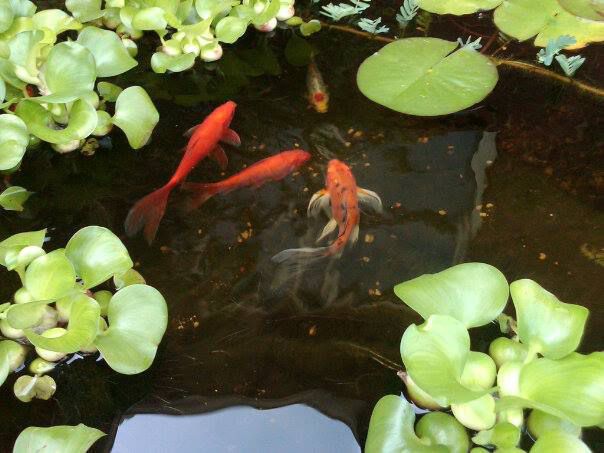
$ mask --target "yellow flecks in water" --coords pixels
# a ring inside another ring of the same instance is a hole
[[[475,205],[475,210],[480,211],[482,210],[482,206],[481,204],[476,206]]]
[[[173,252],[173,250],[169,247],[164,245],[160,247],[160,251],[164,254],[169,254]]]
[[[479,217],[487,217],[488,215],[489,214],[485,212],[481,212],[479,215],[481,216]]]
[[[401,208],[402,204],[400,202],[396,202],[395,204],[394,202],[393,208],[397,209]]]
[[[249,229],[244,231],[240,233],[237,239],[238,243],[241,243],[249,239],[252,235],[252,230],[250,227]]]
[[[376,288],[377,289],[369,289],[368,292],[370,296],[381,296],[382,294],[380,290]]]
[[[198,320],[196,315],[192,315],[192,316],[180,319],[175,320],[176,325],[176,329],[179,330],[184,330],[189,327],[198,328],[200,325],[200,321]]]
[[[293,173],[292,172],[292,176],[297,176],[301,174],[299,173],[301,172],[297,171]]]
[[[309,336],[315,336],[317,332],[317,327],[318,326],[314,325],[310,327],[308,333]]]
[[[366,167],[369,167],[371,164],[368,162],[364,163],[365,168]]]
[[[197,231],[198,235],[202,235],[203,230],[202,229],[198,229]]]
[[[365,233],[364,241],[367,243],[373,243],[375,239],[374,235],[372,234],[367,233],[366,235]]]
[[[448,145],[447,150],[447,154],[450,155],[454,154],[455,148],[453,145]]]
[[[447,215],[447,211],[443,209],[442,209],[438,211],[438,214],[442,216],[443,216]]]
[[[348,135],[352,135],[355,131],[353,128],[349,128],[347,132]]]
[[[593,261],[600,266],[604,266],[604,248],[599,248],[592,246],[587,243],[585,243],[580,246],[580,252],[587,258]]]
[[[319,175],[319,173],[314,173],[313,172],[312,177],[318,177]]]
[[[299,143],[295,142],[294,145],[294,147],[298,148],[300,146]]]
[[[199,327],[200,324],[199,321],[194,321],[193,323],[193,327],[195,328]]]
[[[361,131],[357,131],[352,134],[353,138],[361,138],[363,136],[363,132]]]
[[[350,146],[351,148],[352,143],[348,141],[345,142],[345,147],[349,148]]]
[[[303,190],[303,192],[308,192],[309,190],[308,186],[307,188],[306,186]]]
[[[548,257],[547,256],[545,253],[541,252],[539,254],[539,260],[544,260]]]
[[[424,144],[428,143],[429,139],[429,137],[425,136],[421,136],[423,137],[418,137],[417,142],[420,143]]]
[[[140,267],[140,263],[141,262],[137,261],[134,263],[134,267]]]
[[[363,258],[362,256],[362,261],[366,263],[370,262],[370,258],[366,256],[364,256]]]
[[[398,239],[398,237],[396,235],[392,234],[390,236],[391,239]]]
[[[266,144],[262,143],[258,146],[258,150],[262,150],[261,151],[265,149],[266,148]]]
[[[494,204],[492,203],[487,203],[486,206],[487,209],[490,209],[494,207]]]

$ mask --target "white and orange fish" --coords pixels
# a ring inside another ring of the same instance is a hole
[[[278,263],[301,265],[319,260],[331,256],[339,258],[347,245],[353,245],[359,238],[360,206],[377,213],[382,213],[382,203],[379,196],[373,191],[357,187],[356,181],[349,167],[339,160],[334,159],[329,162],[326,179],[326,188],[314,194],[310,201],[308,208],[308,215],[315,217],[323,210],[330,212],[331,219],[326,225],[318,239],[318,242],[337,229],[339,235],[329,246],[310,248],[287,249],[273,256],[272,260]]]
[[[329,103],[329,94],[321,74],[313,58],[311,61],[308,66],[307,79],[308,97],[310,105],[319,113],[325,113],[328,111]]]

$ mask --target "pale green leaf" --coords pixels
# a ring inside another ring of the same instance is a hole
[[[504,275],[494,267],[484,263],[466,263],[457,265],[435,274],[426,274],[395,286],[394,291],[396,295],[425,319],[434,314],[439,314],[452,316],[464,324],[466,328],[477,327],[487,324],[497,317],[503,310],[507,302],[509,293],[508,284]]]
[[[139,30],[163,30],[168,26],[165,16],[164,9],[157,7],[150,7],[148,8],[144,8],[135,13],[132,19],[132,27]]]
[[[586,444],[577,437],[564,432],[551,431],[548,432],[538,439],[530,450],[530,453],[591,453],[591,451]]]
[[[42,11],[37,12],[32,18],[35,28],[42,30],[49,30],[55,36],[60,34],[68,30],[78,30],[82,28],[82,24],[73,18],[73,17],[58,9],[47,9]]]
[[[135,284],[120,290],[111,299],[108,309],[108,315],[109,329],[99,334],[94,343],[98,347],[109,366],[116,371],[123,374],[136,374],[144,371],[150,367],[155,357],[157,349],[166,329],[168,319],[166,303],[160,292],[150,286]]]
[[[76,426],[56,426],[47,428],[37,427],[29,427],[21,432],[16,441],[13,449],[13,453],[35,453],[39,452],[52,453],[84,453],[99,439],[106,434],[96,429],[80,424]]]
[[[99,94],[105,101],[110,102],[115,102],[122,91],[122,88],[116,85],[109,82],[102,81],[97,84],[97,89]]]
[[[468,428],[476,431],[487,430],[493,427],[496,421],[496,414],[495,409],[496,405],[494,397],[488,393],[479,398],[467,402],[455,404],[451,404],[451,410],[456,419],[463,425]]]
[[[139,149],[147,143],[151,135],[154,128],[159,120],[159,114],[148,94],[142,87],[137,86],[133,86],[124,90],[119,96],[116,102],[113,124],[123,130],[127,137],[131,147],[135,149]]]
[[[151,61],[151,65],[154,72],[162,74],[168,71],[175,72],[181,72],[189,69],[194,65],[196,57],[195,53],[188,53],[176,55],[168,55],[162,52],[157,52],[152,55]]]
[[[29,232],[19,233],[11,236],[0,243],[0,265],[7,266],[6,258],[7,254],[18,254],[23,249],[30,246],[42,247],[46,233],[46,229]]]
[[[28,292],[32,295],[35,300],[44,300],[49,301],[58,299],[68,294],[75,286],[76,274],[73,265],[65,255],[65,250],[59,249],[37,258],[26,268],[24,282],[24,286]]]
[[[0,386],[2,386],[6,379],[9,373],[21,366],[25,359],[26,351],[24,346],[16,342],[9,340],[0,341]]]
[[[65,249],[66,256],[73,263],[76,273],[83,281],[85,288],[90,289],[104,282],[116,274],[123,274],[132,267],[133,263],[126,248],[118,237],[107,228],[96,226],[88,226],[76,232],[68,242]]]
[[[314,19],[307,22],[303,22],[300,26],[300,32],[303,36],[307,37],[321,30],[321,22],[315,19]]]
[[[517,315],[518,335],[522,343],[528,346],[529,350],[539,353],[546,357],[554,359],[561,358],[576,350],[581,340],[589,312],[587,308],[579,305],[567,304],[560,301],[552,294],[530,279],[524,279],[513,282],[509,287]]]
[[[118,275],[114,275],[113,280],[115,286],[118,290],[130,285],[137,284],[145,284],[146,282],[141,274],[132,268],[122,274]]]
[[[9,0],[0,0],[0,33],[2,33],[9,29],[13,22],[15,16],[11,4]]]
[[[29,402],[35,398],[45,400],[50,399],[54,394],[56,390],[56,384],[53,378],[49,376],[33,376],[23,375],[18,378],[14,384],[13,389],[15,395],[21,402]]]
[[[501,448],[513,448],[517,446],[520,441],[521,435],[520,429],[516,426],[508,422],[498,422],[492,429],[480,431],[477,435],[472,438],[472,441],[476,444],[485,446],[489,445]]]
[[[542,411],[537,409],[533,409],[530,414],[527,421],[527,426],[533,438],[537,439],[546,433],[551,431],[564,432],[579,437],[581,434],[581,428],[568,421]]]
[[[568,12],[579,17],[595,21],[604,21],[604,3],[600,0],[558,0],[561,6]]]
[[[33,16],[36,11],[37,7],[34,3],[28,0],[9,0],[12,6],[13,12],[14,10],[15,17],[29,17]]]
[[[457,43],[435,38],[407,38],[398,40],[385,46],[362,63],[357,74],[357,83],[362,93],[373,101],[399,112],[413,115],[428,116],[444,115],[465,109],[484,99],[494,88],[498,79],[497,69],[489,58],[473,50],[464,48],[456,50]]]
[[[77,42],[89,50],[93,55],[96,66],[96,72],[98,77],[112,77],[126,72],[136,66],[137,62],[130,55],[115,32],[109,30],[105,30],[95,27],[90,26],[83,29],[78,36]]]
[[[0,170],[9,170],[19,165],[25,153],[29,140],[29,133],[26,124],[20,118],[15,115],[9,114],[2,114],[0,117]]]
[[[10,326],[15,329],[24,329],[37,326],[42,320],[48,307],[46,306],[52,301],[48,300],[44,300],[42,301],[35,301],[19,304],[13,304],[6,312],[6,318]]]
[[[105,14],[102,10],[102,0],[65,0],[65,6],[79,22],[89,22],[100,18]]]
[[[23,211],[23,205],[27,200],[33,193],[28,191],[22,187],[16,186],[11,186],[4,190],[0,195],[0,206],[6,210],[17,211]]]
[[[230,16],[228,16],[221,19],[216,25],[215,30],[216,37],[218,41],[231,44],[237,41],[244,34],[247,29],[249,21],[246,19]]]
[[[417,4],[422,9],[437,14],[450,14],[459,15],[472,14],[479,11],[485,11],[493,9],[501,4],[503,0],[417,0]]]
[[[435,411],[423,415],[416,426],[416,434],[424,441],[428,440],[432,446],[438,446],[445,445],[450,453],[467,453],[470,446],[470,440],[466,430],[453,416],[441,412]]]

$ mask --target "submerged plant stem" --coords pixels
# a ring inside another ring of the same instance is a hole
[[[581,92],[595,97],[604,99],[604,89],[587,83],[575,80],[571,78],[530,63],[514,60],[497,58],[490,56],[491,60],[498,66],[504,67],[525,72],[552,80],[572,87]],[[322,27],[326,29],[331,29],[352,34],[367,39],[388,43],[395,42],[394,38],[383,36],[378,36],[343,25],[332,24],[321,22]]]

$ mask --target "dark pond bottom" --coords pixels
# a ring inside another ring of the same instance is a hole
[[[397,300],[391,289],[396,283],[464,261],[484,261],[497,267],[511,280],[531,277],[565,301],[585,305],[592,311],[582,350],[602,349],[604,270],[587,251],[604,248],[603,213],[595,208],[599,196],[584,176],[603,171],[598,156],[604,132],[589,101],[578,100],[573,92],[505,74],[494,94],[478,109],[445,118],[414,119],[385,110],[362,97],[355,88],[354,75],[359,63],[377,45],[325,33],[315,44],[321,50],[318,59],[333,94],[330,111],[322,116],[308,109],[304,97],[304,70],[285,66],[276,49],[270,62],[275,77],[241,76],[240,67],[220,73],[219,97],[236,95],[239,106],[233,125],[244,141],[241,149],[228,149],[230,174],[262,158],[298,146],[312,152],[313,160],[297,174],[256,190],[243,190],[213,199],[192,214],[182,211],[183,192],[174,192],[154,246],[148,248],[141,238],[125,240],[139,271],[166,296],[170,309],[170,325],[153,367],[143,375],[122,377],[91,357],[61,366],[52,373],[59,387],[52,401],[22,404],[12,396],[13,376],[0,390],[0,451],[10,451],[15,438],[24,427],[84,423],[117,435],[114,451],[287,451],[358,451],[364,440],[372,407],[382,395],[401,392],[399,342],[404,329],[420,318]],[[200,121],[220,99],[211,98],[204,73],[157,78],[140,74],[117,83],[143,83],[157,100],[162,117],[151,144],[139,152],[131,151],[118,131],[93,158],[54,155],[44,148],[30,154],[14,182],[37,192],[23,215],[3,214],[0,220],[0,236],[48,226],[51,249],[61,247],[78,228],[92,224],[106,226],[121,235],[124,217],[134,201],[163,183],[177,166],[185,140],[181,133]],[[360,185],[380,193],[386,210],[382,216],[362,216],[359,242],[339,259],[320,264],[287,283],[269,258],[285,248],[313,245],[324,223],[307,219],[306,206],[313,193],[323,187],[326,162],[334,156],[350,164]],[[189,181],[215,181],[223,178],[215,164],[207,161],[191,174]],[[497,333],[495,325],[474,332],[473,349],[484,350]],[[2,274],[2,296],[7,299],[17,286],[13,276]],[[586,435],[594,451],[602,451],[604,443],[589,431]],[[115,428],[125,411],[130,411],[157,415],[136,415]],[[339,447],[325,450],[325,441]]]

